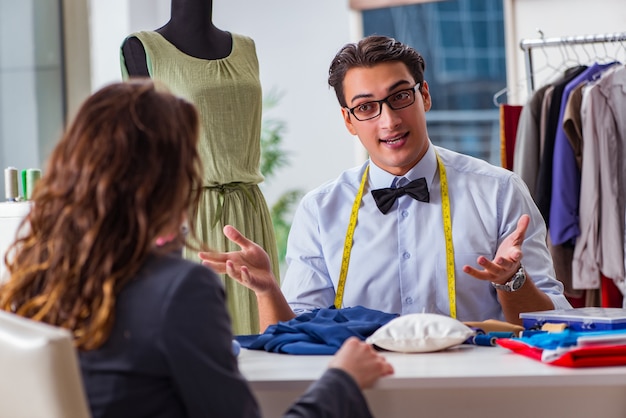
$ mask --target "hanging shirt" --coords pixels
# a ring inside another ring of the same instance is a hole
[[[369,162],[344,172],[336,179],[308,193],[303,199],[295,214],[288,242],[287,257],[288,266],[282,287],[285,297],[296,313],[333,305],[342,262],[343,248],[352,207],[365,167],[370,164],[368,183],[359,210],[343,298],[343,307],[361,306],[389,313],[403,314],[425,312],[449,315],[450,310],[440,186],[435,150],[431,143],[427,153],[404,177],[411,181],[425,176],[429,188],[430,202],[420,202],[406,195],[400,196],[386,216],[379,211],[370,192],[374,189],[390,187],[396,177]],[[465,263],[474,266],[479,255],[493,259],[500,243],[514,231],[521,214],[530,214],[531,220],[523,247],[525,268],[529,276],[541,290],[548,294],[557,308],[570,306],[562,294],[563,287],[555,278],[550,255],[546,246],[546,227],[523,181],[511,171],[491,165],[481,160],[436,147],[446,169],[450,199],[455,262],[457,318],[462,321],[475,321],[504,318],[496,293],[489,282],[476,279],[461,271]]]
[[[539,162],[541,159],[540,144],[540,132],[541,110],[544,96],[550,85],[545,85],[536,91],[535,91],[529,101],[524,105],[519,118],[513,156],[513,171],[519,175],[526,183],[532,196],[534,197],[539,167]]]
[[[552,194],[552,174],[554,147],[558,122],[560,113],[562,94],[565,87],[571,80],[588,68],[587,66],[576,66],[566,70],[562,77],[558,80],[552,83],[553,89],[550,102],[548,105],[547,113],[542,119],[543,129],[545,129],[545,136],[537,180],[535,196],[538,207],[545,220],[546,224],[550,228],[550,210]]]
[[[561,107],[555,137],[552,171],[552,180],[550,212],[550,227],[549,231],[551,240],[554,245],[569,243],[573,244],[580,233],[579,222],[580,172],[577,164],[575,154],[563,128],[563,124],[565,109],[570,94],[579,84],[592,80],[615,63],[608,64],[594,64],[570,81],[564,88],[561,99]]]
[[[622,292],[626,292],[626,272],[624,264],[626,258],[624,242],[626,199],[623,192],[626,187],[626,167],[623,163],[626,158],[626,111],[626,66],[608,69],[599,80],[583,90],[583,99],[581,108],[583,127],[583,149],[581,195],[585,197],[580,202],[580,225],[581,233],[576,243],[572,272],[574,286],[578,288],[598,288],[600,284],[600,273],[614,280]]]

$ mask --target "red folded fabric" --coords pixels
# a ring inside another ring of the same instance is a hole
[[[575,368],[586,367],[592,367],[615,366],[626,365],[626,345],[598,345],[578,347],[565,352],[559,357],[549,361],[543,361],[542,358],[543,349],[532,346],[515,339],[510,339],[502,338],[495,341],[497,344],[514,352],[534,359],[542,362],[546,364]]]

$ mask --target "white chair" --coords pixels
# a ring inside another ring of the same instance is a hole
[[[24,318],[8,312],[0,311],[0,398],[0,416],[14,418],[88,418],[90,415],[79,369],[77,354],[73,344],[71,334],[66,330]]]

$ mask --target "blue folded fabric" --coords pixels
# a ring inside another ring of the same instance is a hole
[[[555,350],[570,347],[577,347],[579,344],[579,338],[595,339],[595,345],[623,345],[626,340],[626,329],[593,331],[579,331],[570,329],[566,329],[560,332],[552,332],[542,331],[530,333],[524,331],[521,337],[516,339],[531,346],[547,350]]]
[[[354,336],[363,341],[380,327],[400,315],[390,314],[358,306],[349,308],[337,309],[332,305],[331,307],[318,309],[300,315],[287,322],[280,322],[267,328],[264,333],[259,335],[237,336],[237,340],[244,348],[299,355],[333,355],[348,337]]]

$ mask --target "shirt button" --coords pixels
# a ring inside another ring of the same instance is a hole
[[[407,297],[405,300],[406,304],[411,304],[413,303],[413,299],[411,297]]]
[[[411,257],[410,253],[406,252],[404,253],[403,254],[403,258],[405,259],[409,259]]]
[[[409,215],[408,211],[404,210],[403,210],[401,214],[403,218],[404,217],[405,218],[409,216]]]

